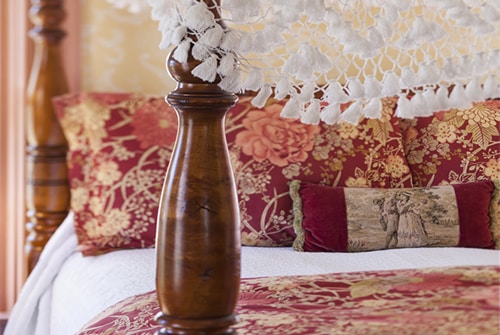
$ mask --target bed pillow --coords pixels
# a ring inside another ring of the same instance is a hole
[[[462,247],[493,248],[494,244],[489,228],[489,208],[494,186],[492,182],[488,181],[421,188],[379,189],[333,187],[301,182],[295,179],[290,186],[290,194],[294,204],[294,226],[297,236],[294,242],[294,248],[299,251],[346,252],[378,250],[390,248],[421,247]]]
[[[448,111],[439,112],[429,117],[417,118],[410,120],[400,120],[400,125],[404,135],[404,143],[405,151],[415,186],[426,186],[452,184],[488,180],[492,180],[496,186],[492,203],[491,228],[497,249],[500,249],[500,100],[490,100],[476,103],[470,109],[452,109]]]
[[[272,246],[290,246],[293,242],[295,235],[292,224],[292,202],[289,196],[289,184],[292,179],[300,179],[314,183],[321,183],[338,186],[364,187],[396,187],[411,186],[411,176],[404,154],[398,121],[393,115],[395,99],[387,99],[383,101],[383,115],[380,120],[364,119],[357,126],[346,123],[334,125],[311,125],[303,124],[296,120],[280,118],[280,113],[283,108],[284,102],[271,101],[261,109],[251,106],[250,97],[242,97],[238,105],[229,112],[226,121],[227,136],[233,168],[235,173],[241,218],[241,237],[243,245]]]
[[[159,200],[169,159],[175,140],[177,128],[177,118],[174,110],[165,103],[163,98],[132,94],[110,93],[76,93],[54,98],[54,106],[69,145],[68,162],[71,196],[71,208],[75,216],[75,228],[78,239],[79,250],[85,255],[95,255],[117,249],[153,247],[155,243],[156,222]]]

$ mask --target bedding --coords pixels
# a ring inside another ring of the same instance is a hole
[[[311,276],[293,276],[247,279],[242,281],[239,303],[236,311],[241,320],[233,327],[242,335],[288,334],[345,335],[367,334],[436,335],[464,335],[477,334],[498,335],[500,318],[500,267],[486,267],[455,267],[384,271],[352,272],[345,274],[327,274]],[[101,313],[80,331],[76,335],[102,335],[111,333],[153,335],[162,328],[152,320],[159,310],[155,291],[125,299]]]
[[[68,217],[50,240],[43,252],[40,261],[29,278],[7,324],[5,335],[31,334],[36,335],[64,335],[73,334],[98,313],[118,302],[131,296],[147,293],[155,288],[155,250],[151,248],[119,250],[96,256],[84,256],[76,250],[77,240],[74,229],[73,212]],[[258,247],[244,246],[242,250],[242,278],[251,278],[271,276],[287,276],[318,275],[330,273],[346,273],[364,271],[387,271],[428,267],[473,266],[500,266],[500,253],[496,250],[469,248],[412,248],[392,249],[354,253],[336,253],[326,252],[304,253],[294,251],[291,247]]]

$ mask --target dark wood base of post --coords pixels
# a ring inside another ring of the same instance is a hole
[[[236,330],[229,328],[238,321],[236,315],[234,314],[218,319],[178,319],[170,317],[161,312],[156,316],[156,320],[163,328],[157,332],[157,335],[237,335]]]

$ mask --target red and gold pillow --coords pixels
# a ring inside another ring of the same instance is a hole
[[[365,187],[396,187],[411,186],[411,176],[404,154],[398,121],[393,115],[395,100],[391,99],[384,100],[383,116],[380,120],[364,119],[357,126],[345,123],[334,125],[307,125],[295,120],[281,118],[280,113],[283,107],[284,102],[271,102],[261,109],[253,107],[250,102],[251,97],[242,97],[238,105],[229,112],[226,121],[227,138],[238,191],[241,221],[242,243],[246,245],[271,246],[282,246],[291,245],[295,237],[292,225],[292,202],[289,196],[289,183],[294,179],[336,186]]]
[[[500,246],[500,100],[490,100],[476,103],[472,108],[464,109],[452,109],[448,111],[439,112],[429,117],[417,118],[410,120],[400,120],[400,125],[403,132],[406,155],[415,186],[424,186],[453,184],[489,180],[493,181],[496,185],[492,203],[492,224],[491,229],[498,249]]]
[[[62,96],[54,99],[54,105],[69,144],[68,164],[71,193],[71,207],[75,216],[75,228],[79,244],[79,250],[85,255],[94,255],[116,249],[153,247],[155,242],[157,210],[164,178],[175,139],[177,128],[177,118],[174,110],[165,103],[163,98],[150,97],[141,95],[108,93],[79,93]]]
[[[296,120],[284,119],[279,116],[284,103],[272,102],[260,110],[250,104],[251,97],[242,97],[237,105],[229,111],[226,120],[226,133],[238,191],[241,221],[242,243],[246,245],[273,246],[290,246],[295,236],[292,225],[292,204],[288,194],[288,185],[291,180],[297,178],[316,183],[364,187],[393,187],[410,186],[411,178],[404,154],[397,120],[393,116],[394,100],[384,101],[384,112],[382,120],[364,120],[357,126],[346,124],[332,126],[324,125],[305,125]],[[56,98],[54,103],[71,148],[68,156],[72,198],[72,209],[75,213],[75,222],[81,251],[87,255],[100,253],[119,248],[153,247],[154,242],[157,208],[164,176],[175,139],[177,121],[174,110],[166,105],[163,97],[151,97],[135,94],[81,93]]]
[[[296,180],[291,183],[290,194],[294,204],[294,226],[297,236],[294,242],[294,248],[299,251],[342,252],[366,251],[393,248],[420,247],[462,247],[493,248],[494,244],[489,227],[490,222],[489,213],[490,203],[494,186],[491,181],[487,181],[426,188],[410,188],[388,189],[331,187],[307,183]]]

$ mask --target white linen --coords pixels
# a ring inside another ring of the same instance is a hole
[[[114,252],[95,257],[85,257],[75,251],[76,241],[70,218],[68,218],[49,242],[39,263],[28,280],[9,321],[5,335],[33,334],[38,335],[67,335],[75,332],[100,311],[129,296],[153,290],[155,285],[155,249],[126,250]],[[434,248],[396,249],[357,253],[300,253],[287,248],[242,247],[242,278],[284,275],[297,275],[374,270],[383,270],[425,267],[470,265],[500,265],[500,251],[464,248]]]
[[[76,251],[77,241],[73,226],[73,216],[71,212],[51,238],[41,254],[37,264],[26,281],[15,305],[12,311],[5,329],[4,335],[45,335],[49,334],[49,326],[52,294],[52,283],[59,270],[69,256]]]

